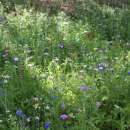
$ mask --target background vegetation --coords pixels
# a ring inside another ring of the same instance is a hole
[[[0,130],[59,130],[130,130],[130,79],[130,21],[129,1],[121,1],[108,2],[88,0],[89,1],[71,1],[46,0],[38,1],[21,1],[1,0],[0,9]]]

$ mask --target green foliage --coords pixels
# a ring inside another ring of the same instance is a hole
[[[129,86],[130,82],[130,70],[129,66],[130,62],[130,44],[128,43],[130,30],[127,21],[129,18],[129,10],[117,9],[113,9],[109,7],[101,7],[92,3],[83,9],[79,5],[75,13],[76,14],[67,14],[62,11],[57,11],[57,14],[50,15],[48,12],[44,13],[33,9],[20,9],[16,10],[17,15],[14,16],[13,13],[5,14],[6,17],[2,17],[0,23],[0,105],[0,130],[45,130],[44,126],[46,122],[51,122],[50,130],[66,130],[114,130],[118,129],[125,130],[129,130],[130,116],[130,90]],[[67,114],[69,118],[65,120],[60,119],[62,114]],[[20,115],[21,110],[23,113]],[[81,11],[83,11],[81,16]]]
[[[3,5],[5,13],[6,12],[15,11],[15,5],[13,0],[0,0],[0,3]]]
[[[119,9],[112,10],[114,9],[108,8],[106,6],[106,10],[105,11],[101,9],[96,8],[95,11],[98,13],[94,13],[93,10],[94,10],[93,8],[91,13],[90,11],[90,17],[91,15],[90,21],[92,25],[92,26],[96,27],[97,31],[98,32],[102,35],[104,39],[106,39],[110,41],[115,40],[121,40],[128,41],[130,40],[128,34],[129,36],[129,25],[128,23],[130,15],[130,11],[129,10],[125,10],[123,11]]]

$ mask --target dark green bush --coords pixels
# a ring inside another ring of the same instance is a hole
[[[3,5],[5,13],[6,12],[15,11],[15,4],[13,0],[0,0],[1,4]]]

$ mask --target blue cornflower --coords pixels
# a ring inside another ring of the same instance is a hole
[[[16,112],[16,116],[21,117],[24,115],[23,111],[21,109],[17,109]]]
[[[46,122],[44,125],[45,130],[46,129],[49,129],[51,126],[51,122]]]
[[[130,71],[129,70],[128,75],[130,75]]]

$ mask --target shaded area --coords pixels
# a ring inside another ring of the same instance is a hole
[[[124,7],[125,6],[126,7],[130,5],[130,1],[128,0],[97,0],[98,3],[102,5],[103,4],[109,5],[113,7]]]

